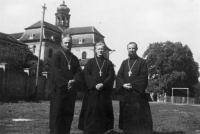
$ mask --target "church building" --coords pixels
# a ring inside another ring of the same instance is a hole
[[[66,34],[70,34],[72,37],[73,46],[72,47],[72,53],[81,61],[94,57],[94,47],[95,43],[101,41],[105,43],[104,38],[105,38],[96,28],[92,26],[84,27],[78,27],[70,28],[70,17],[71,15],[69,14],[70,10],[67,6],[63,0],[63,3],[57,8],[57,12],[55,14],[55,25],[49,23],[44,21],[43,27],[43,31],[42,35],[43,37],[41,51],[41,60],[46,61],[51,61],[52,55],[61,48],[61,41],[62,37],[68,35]],[[28,46],[37,57],[39,54],[40,41],[41,21],[38,21],[32,25],[26,28],[25,27],[25,32],[21,33],[10,34],[11,36],[24,43],[28,45]],[[105,57],[109,58],[109,53],[111,50],[106,45],[105,50]]]

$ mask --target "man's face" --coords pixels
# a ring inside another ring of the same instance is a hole
[[[72,46],[72,41],[70,37],[66,37],[62,39],[62,47],[65,49],[63,50],[70,51]]]
[[[129,44],[127,47],[127,48],[129,55],[136,55],[137,49],[137,45],[133,44]]]
[[[102,45],[96,46],[96,49],[95,49],[97,56],[102,56],[104,52],[104,46]]]

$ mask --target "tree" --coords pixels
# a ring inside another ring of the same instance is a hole
[[[40,61],[39,65],[40,63],[39,70],[39,75],[43,74],[41,73],[44,72],[49,72],[50,70],[50,64],[51,66],[50,60],[44,60],[46,61],[40,60]],[[30,69],[30,74],[34,76],[35,76],[37,71],[37,67],[38,61],[34,60],[30,60],[32,61],[29,61]]]
[[[150,44],[146,51],[144,52],[143,57],[147,59],[146,60],[148,66],[149,72],[149,84],[148,89],[150,92],[154,92],[158,93],[164,91],[168,93],[171,93],[171,88],[174,87],[189,87],[190,89],[194,89],[194,85],[198,83],[199,72],[198,71],[199,66],[197,62],[194,61],[192,52],[191,51],[187,45],[183,46],[180,42],[172,43],[174,42],[166,41],[168,42],[163,42]]]
[[[14,44],[10,44],[4,45],[0,44],[0,63],[3,62],[4,62],[9,64],[11,68],[20,69],[27,68],[25,67],[30,67],[30,64],[29,64],[31,60],[37,60],[37,57],[33,55],[31,51],[26,47],[22,46],[18,46]]]

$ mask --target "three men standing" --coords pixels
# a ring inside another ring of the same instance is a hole
[[[87,96],[83,102],[84,110],[82,108],[83,116],[80,120],[79,125],[80,129],[84,131],[84,134],[102,134],[112,129],[114,125],[114,119],[112,103],[110,96],[112,92],[113,85],[115,77],[115,71],[112,62],[103,56],[105,43],[101,42],[97,43],[95,47],[95,54],[94,58],[88,60],[87,64],[85,65],[84,74],[79,72],[81,71],[78,59],[70,52],[72,44],[72,40],[70,36],[62,38],[62,49],[53,55],[51,71],[52,93],[52,97],[50,103],[50,121],[49,125],[50,129],[50,134],[69,134],[71,125],[73,119],[76,95],[76,91],[73,87],[75,82],[81,80],[73,80],[77,78],[85,80],[87,87]],[[145,60],[137,56],[136,51],[137,53],[138,48],[136,43],[130,42],[127,47],[129,55],[129,58],[123,61],[117,75],[116,83],[117,93],[121,97],[120,105],[119,128],[123,130],[127,134],[151,134],[153,127],[150,107],[148,101],[145,97],[145,90],[148,84],[148,69]]]
[[[73,118],[74,114],[75,102],[77,92],[75,88],[74,89],[74,84],[76,81],[74,80],[75,74],[79,73],[81,70],[80,66],[79,61],[76,56],[73,55],[70,50],[71,50],[72,44],[72,38],[69,36],[62,38],[62,49],[54,54],[53,56],[51,68],[51,79],[52,89],[51,93],[50,110],[50,123],[49,121],[50,134],[68,134],[70,131],[71,125]]]
[[[119,127],[119,128],[123,130],[127,134],[151,134],[153,128],[150,107],[145,95],[145,90],[148,84],[148,72],[147,65],[144,59],[138,57],[136,53],[138,49],[137,44],[134,42],[130,42],[127,47],[129,58],[123,61],[117,75],[116,82],[116,84],[117,94],[122,97],[118,97],[121,98],[120,105]]]

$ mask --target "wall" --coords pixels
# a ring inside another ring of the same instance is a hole
[[[46,91],[45,93],[46,81],[46,77],[44,76],[39,76],[38,81],[37,97],[39,99],[45,99],[45,98],[46,94],[45,96]],[[30,95],[34,95],[36,86],[36,78],[34,75],[33,77],[29,77],[29,91],[28,91]]]
[[[178,96],[174,97],[176,96],[172,97],[170,96],[166,96],[166,102],[178,103],[182,104],[186,104],[187,102],[187,97],[176,97]],[[188,103],[191,104],[195,104],[196,103],[195,100],[196,102],[195,98],[189,97],[188,98]]]
[[[49,57],[49,49],[52,49],[52,55],[61,49],[61,48],[60,44],[53,43],[47,42],[46,41],[44,46],[45,46],[43,53],[44,53],[43,56],[44,54],[44,58],[41,60],[47,60],[51,61],[52,58]]]
[[[3,88],[4,90],[4,72],[3,68],[0,68],[0,97],[1,99],[4,95],[5,94]]]
[[[27,86],[28,82],[27,83],[28,77],[28,76],[25,72],[16,70],[7,69],[6,82],[6,96],[9,98],[24,98],[26,95]]]
[[[23,71],[9,69],[9,66],[6,65],[6,67],[4,70],[1,65],[0,68],[0,101],[20,100],[30,99],[34,94],[35,92],[35,86],[36,78]],[[49,93],[49,88],[47,85],[47,83],[48,79],[44,76],[39,76],[38,83],[38,95],[37,93],[38,99],[47,99],[47,97]]]
[[[86,58],[93,58],[94,56],[94,47],[92,46],[88,47],[76,47],[71,49],[71,51],[78,59],[82,59],[82,53],[84,52],[88,53],[86,55]]]
[[[72,38],[73,44],[79,44],[80,39],[84,39],[83,40],[82,44],[79,45],[85,46],[84,45],[96,43],[94,41],[94,34],[78,34],[76,35],[72,35]]]

